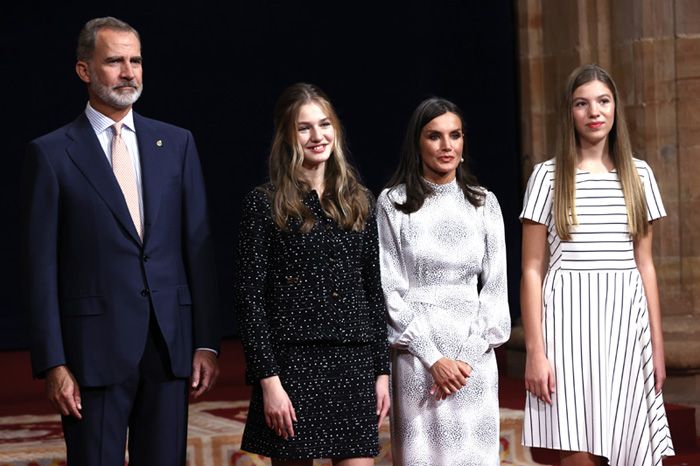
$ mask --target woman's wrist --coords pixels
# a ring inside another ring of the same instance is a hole
[[[260,384],[263,390],[265,391],[270,389],[275,388],[281,385],[280,381],[279,376],[275,375],[273,376],[268,377],[261,379],[260,380]]]
[[[536,345],[528,346],[526,343],[525,347],[526,351],[526,356],[530,357],[543,356],[545,355],[544,347],[541,345]]]

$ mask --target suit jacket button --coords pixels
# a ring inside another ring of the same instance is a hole
[[[149,258],[150,259],[148,255],[143,255],[143,259],[142,257],[143,262],[148,262]]]
[[[142,295],[140,296],[146,297],[150,295],[150,290],[146,288],[147,289],[143,289],[140,294]]]
[[[287,276],[286,279],[287,283],[291,285],[293,285],[298,284],[300,280],[299,277],[295,276]]]

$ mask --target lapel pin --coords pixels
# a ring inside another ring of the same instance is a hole
[[[160,139],[159,138],[156,142],[156,146],[161,147],[163,146],[163,141]]]

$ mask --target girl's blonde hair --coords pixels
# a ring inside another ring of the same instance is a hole
[[[331,122],[335,134],[330,158],[326,161],[324,180],[325,185],[321,205],[326,214],[330,217],[342,228],[348,230],[359,231],[363,230],[370,208],[368,191],[358,182],[358,176],[354,169],[347,161],[343,131],[336,113],[327,96],[315,85],[304,83],[297,83],[284,90],[277,102],[274,113],[274,122],[275,130],[269,158],[269,177],[273,188],[269,193],[272,203],[272,217],[277,226],[285,231],[288,227],[287,221],[293,217],[301,222],[300,230],[306,234],[312,229],[317,220],[308,207],[302,202],[303,196],[312,189],[304,179],[302,165],[304,158],[303,148],[298,139],[297,120],[301,107],[306,104],[313,103],[319,106]]]

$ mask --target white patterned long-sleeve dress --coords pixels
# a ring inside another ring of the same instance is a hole
[[[655,393],[650,329],[644,287],[636,265],[632,238],[629,233],[625,201],[616,170],[598,174],[577,170],[575,199],[578,224],[573,226],[570,240],[562,241],[557,235],[552,213],[553,185],[555,163],[552,159],[535,166],[527,187],[521,217],[547,226],[550,255],[549,268],[543,283],[542,328],[546,354],[554,369],[556,386],[552,406],[527,393],[522,443],[527,446],[586,452],[607,458],[612,466],[661,465],[662,457],[674,454],[662,396]],[[645,193],[649,222],[666,215],[654,176],[646,162],[634,159]]]
[[[389,338],[392,349],[392,448],[394,464],[398,466],[426,466],[497,465],[499,461],[498,373],[493,348],[505,342],[510,335],[510,319],[507,296],[506,261],[503,221],[499,205],[494,194],[486,191],[484,206],[476,208],[466,200],[458,184],[454,181],[445,185],[430,184],[434,191],[418,211],[408,215],[396,209],[394,202],[405,202],[405,189],[403,185],[382,192],[378,200],[378,221],[382,283],[389,315]],[[465,387],[443,401],[436,401],[429,392],[434,382],[429,369],[442,356],[467,362],[474,369]]]

